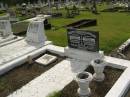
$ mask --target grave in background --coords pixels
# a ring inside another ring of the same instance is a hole
[[[0,58],[1,56],[0,63],[0,68],[4,68],[2,69],[0,69],[0,75],[19,65],[24,64],[22,63],[26,61],[26,55],[30,54],[31,53],[40,49],[41,48],[45,48],[43,47],[51,43],[49,40],[48,42],[44,32],[45,34],[43,26],[44,27],[43,21],[39,21],[41,20],[37,21],[32,21],[29,25],[26,38],[13,43],[7,45],[0,48],[0,55],[1,53]],[[11,64],[13,65],[10,65],[8,68],[8,64]],[[36,52],[36,56],[37,54],[39,52]]]
[[[19,37],[18,37],[14,35],[13,34],[10,22],[9,20],[0,20],[0,47],[5,45],[19,40],[23,38]]]
[[[78,28],[85,27],[96,26],[97,24],[97,20],[95,19],[84,19],[77,21],[67,25],[67,27]]]

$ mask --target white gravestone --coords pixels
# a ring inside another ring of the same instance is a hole
[[[43,5],[41,0],[38,0],[38,3],[39,7],[43,7],[41,6]]]
[[[2,3],[0,3],[1,10],[5,10],[4,4]]]
[[[27,35],[26,40],[27,42],[35,45],[35,44],[39,44],[44,45],[44,44],[47,39],[45,35],[44,25],[43,21],[39,20],[40,21],[37,20],[35,21],[31,21],[27,30]]]
[[[47,0],[48,4],[49,9],[48,7],[49,11],[48,9],[49,13],[51,13],[51,1],[49,0]]]
[[[13,35],[12,28],[11,30],[11,25],[9,20],[0,20],[0,32],[2,37],[7,37],[11,35]]]
[[[32,6],[30,2],[28,2],[27,5],[28,8],[32,8]]]
[[[9,13],[9,19],[11,22],[15,22],[19,21],[19,20],[16,15],[16,12],[14,10],[10,10]]]
[[[9,7],[8,4],[5,4],[5,8],[7,11]]]

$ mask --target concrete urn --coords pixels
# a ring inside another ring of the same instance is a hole
[[[93,78],[92,74],[87,72],[80,72],[82,73],[78,73],[76,77],[76,80],[78,84],[79,88],[77,91],[80,97],[89,97],[91,93],[91,91],[89,87],[89,85]]]
[[[93,79],[97,81],[103,81],[105,78],[105,76],[103,72],[105,67],[105,61],[102,59],[96,59],[92,61],[91,64],[93,66],[95,73],[93,75]]]

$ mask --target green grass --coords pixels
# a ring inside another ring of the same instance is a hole
[[[62,92],[54,92],[50,94],[46,97],[60,97],[61,93]]]
[[[21,22],[13,24],[12,25],[12,29],[13,27],[12,31],[13,29],[14,34],[19,34],[20,33],[24,34],[26,33],[22,33],[25,32],[26,32],[27,28],[29,23],[24,21],[25,22]]]
[[[53,41],[54,44],[60,46],[67,46],[67,33],[66,28],[62,27],[64,26],[75,21],[82,19],[97,19],[98,25],[94,27],[84,28],[82,29],[86,29],[99,31],[100,37],[100,50],[104,50],[106,52],[104,53],[109,53],[114,49],[118,47],[120,45],[130,37],[130,13],[109,12],[100,12],[100,14],[99,15],[95,15],[90,12],[86,11],[82,12],[81,13],[80,15],[75,17],[76,18],[70,18],[72,19],[65,18],[65,14],[67,12],[63,9],[62,9],[58,12],[62,12],[64,16],[64,17],[60,18],[52,18],[50,21],[52,25],[56,28],[60,28],[58,30],[54,30],[54,29],[46,31],[46,34],[49,40]],[[18,32],[22,30],[22,31],[26,29],[27,29],[27,23],[24,24],[26,25],[22,24],[21,23],[19,27],[15,27],[17,26],[13,25],[13,30],[14,32]],[[106,4],[105,3],[99,6],[98,5],[98,10],[100,11],[104,9],[106,6]],[[27,17],[19,17],[21,20]],[[55,12],[56,12],[56,10],[52,10]],[[24,26],[22,28],[21,24],[22,25]]]
[[[75,16],[77,17],[71,19],[63,18],[52,19],[51,21],[52,25],[53,25],[57,27],[61,28],[60,29],[56,30],[50,30],[46,31],[46,35],[47,35],[49,40],[53,41],[55,45],[62,46],[67,46],[67,32],[65,28],[61,27],[68,24],[78,20],[86,18],[87,19],[92,18],[97,19],[98,25],[96,27],[84,28],[85,29],[89,29],[99,31],[100,37],[100,49],[105,51],[105,53],[109,53],[114,49],[120,45],[122,43],[127,40],[130,36],[130,13],[125,13],[113,12],[115,13],[109,12],[100,12],[100,14],[99,15],[95,15],[90,12],[84,11],[86,12],[82,12],[79,16]],[[103,6],[105,6],[104,5],[97,7],[99,8]]]

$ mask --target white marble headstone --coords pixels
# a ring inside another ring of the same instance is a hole
[[[2,37],[7,37],[11,35],[13,35],[12,28],[11,30],[11,25],[9,20],[0,20],[0,32]]]
[[[35,45],[35,44],[39,44],[44,45],[44,44],[47,39],[45,35],[44,25],[43,21],[39,20],[34,20],[36,21],[31,21],[27,30],[27,35],[26,40],[27,42]]]

